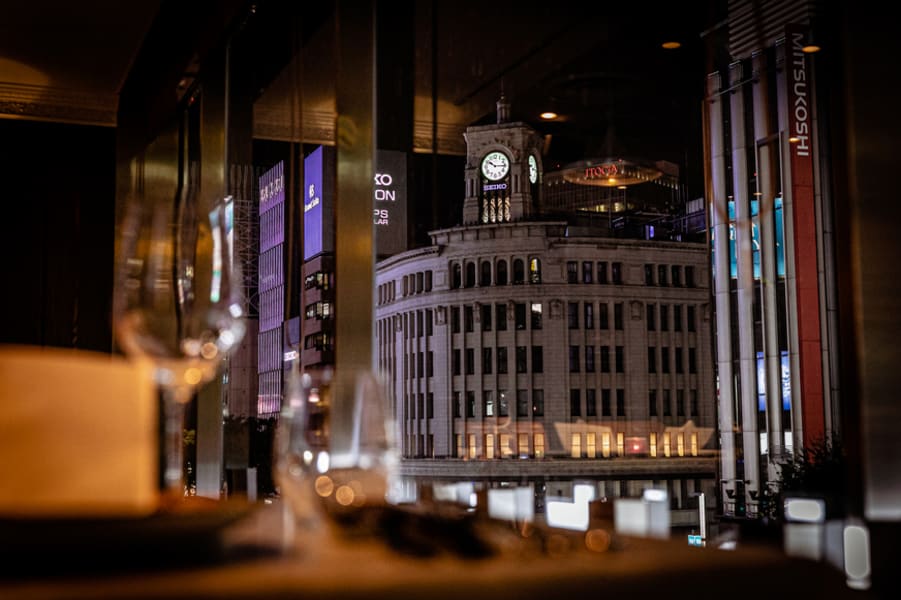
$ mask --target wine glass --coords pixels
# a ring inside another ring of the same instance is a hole
[[[369,370],[342,370],[329,367],[301,372],[296,366],[288,374],[285,399],[279,421],[275,451],[275,475],[280,494],[294,523],[305,529],[308,535],[316,532],[321,519],[332,525],[331,531],[344,535],[365,535],[373,533],[383,510],[395,502],[396,470],[397,457],[393,439],[393,428],[379,376]]]
[[[199,387],[213,379],[230,353],[237,347],[245,332],[241,271],[239,263],[232,258],[231,198],[203,210],[185,198],[174,201],[148,195],[134,195],[127,203],[122,230],[120,260],[116,273],[114,312],[116,337],[127,356],[150,360],[155,383],[160,389],[164,408],[163,493],[172,499],[184,497],[185,491],[183,430],[186,405]]]

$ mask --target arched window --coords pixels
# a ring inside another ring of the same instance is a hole
[[[521,259],[515,259],[513,263],[513,285],[525,283],[525,274],[524,261]]]
[[[507,285],[508,281],[507,262],[504,259],[498,260],[496,267],[496,274],[495,281],[496,285]]]
[[[488,261],[482,261],[480,265],[480,286],[486,287],[491,285],[491,263]]]
[[[462,284],[462,274],[461,265],[458,263],[453,263],[452,268],[452,273],[451,288],[456,289],[460,288]]]
[[[530,283],[536,284],[541,283],[541,268],[540,259],[536,257],[531,257],[529,264],[529,271]]]
[[[469,288],[475,286],[476,278],[476,268],[474,262],[467,262],[465,268],[465,287]]]

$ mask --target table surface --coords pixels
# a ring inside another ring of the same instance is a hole
[[[865,594],[847,589],[842,574],[825,563],[788,558],[776,548],[740,545],[735,551],[689,547],[684,539],[653,540],[616,535],[604,527],[592,525],[595,538],[606,551],[591,551],[586,544],[586,534],[482,520],[478,526],[489,532],[491,557],[477,558],[439,550],[428,558],[400,552],[372,536],[355,538],[339,537],[328,524],[297,525],[279,502],[254,505],[248,513],[216,535],[221,551],[214,559],[158,567],[154,556],[146,556],[139,568],[60,570],[54,560],[22,574],[8,571],[0,575],[0,598],[248,598],[361,598],[426,599],[614,597],[629,599],[645,597],[738,598],[868,598]]]

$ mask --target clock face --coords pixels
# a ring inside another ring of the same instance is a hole
[[[505,177],[509,170],[509,160],[506,155],[498,151],[494,151],[486,155],[483,159],[481,165],[481,171],[485,178],[492,181],[496,181]]]
[[[529,155],[528,159],[529,171],[529,181],[533,184],[537,183],[538,177],[538,168],[537,161],[534,155]]]

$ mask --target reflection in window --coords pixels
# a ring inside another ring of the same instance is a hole
[[[495,411],[493,391],[491,390],[487,390],[483,392],[484,414],[487,417],[491,417],[495,416]]]
[[[544,416],[544,397],[542,389],[535,389],[532,393],[532,414],[537,417]]]
[[[511,445],[511,434],[500,434],[499,438],[501,458],[508,458],[512,457],[513,453]]]
[[[577,432],[573,432],[571,436],[571,458],[581,458],[581,434]]]
[[[531,321],[530,325],[532,330],[538,330],[542,329],[542,304],[539,302],[532,302],[531,305]]]
[[[578,283],[578,261],[567,261],[567,283],[572,284]]]
[[[528,391],[523,389],[517,389],[517,398],[516,402],[517,410],[517,417],[529,417],[529,410]]]
[[[529,267],[530,277],[530,283],[535,284],[541,283],[541,269],[540,258],[534,257],[530,259]]]

